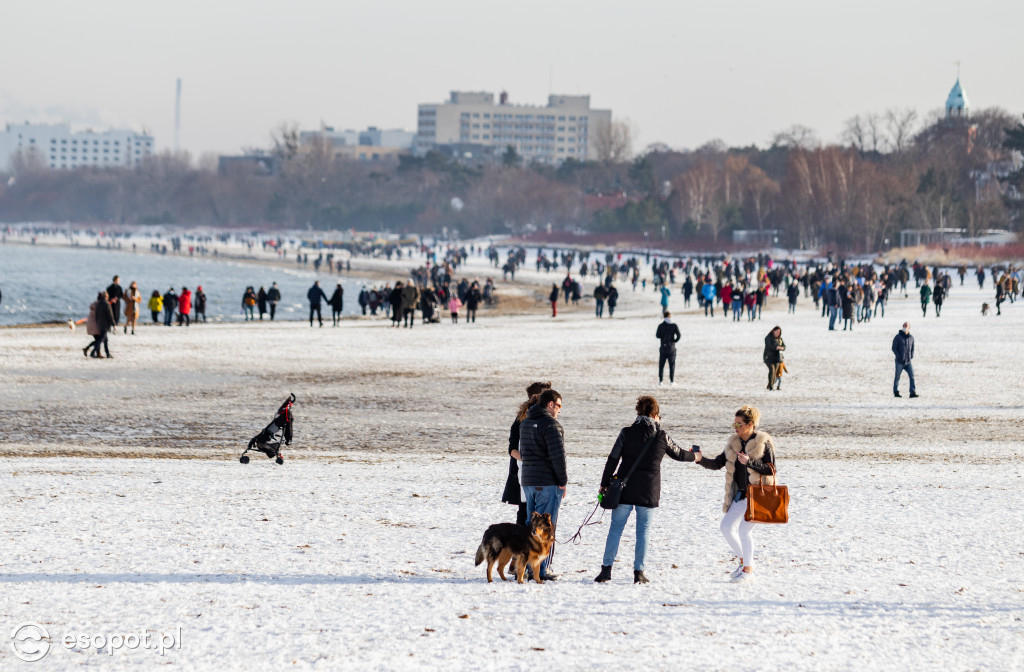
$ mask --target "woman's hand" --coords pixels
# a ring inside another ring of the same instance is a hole
[[[510,451],[510,455],[513,459],[520,460],[521,460],[521,453],[516,449],[512,449],[514,450]]]
[[[743,453],[737,453],[737,459],[740,463],[745,465],[748,464],[750,458],[747,454]]]

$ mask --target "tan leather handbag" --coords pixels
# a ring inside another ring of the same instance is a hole
[[[788,487],[781,485],[763,485],[763,475],[760,476],[759,484],[749,484],[747,490],[747,507],[744,520],[754,523],[777,523],[782,524],[788,522],[788,510],[789,498]],[[775,466],[769,463],[774,481],[776,472]]]

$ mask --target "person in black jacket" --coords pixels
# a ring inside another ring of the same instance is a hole
[[[510,429],[508,446],[509,462],[508,473],[501,501],[518,507],[516,523],[524,526],[527,521],[526,503],[522,495],[522,490],[519,479],[519,463],[522,458],[519,450],[520,436],[520,424],[525,418],[530,407],[539,401],[539,395],[544,391],[551,388],[551,382],[533,382],[526,390],[528,398],[520,407]]]
[[[910,322],[905,322],[902,326],[902,330],[894,337],[891,348],[895,358],[895,374],[893,386],[894,397],[901,397],[898,387],[901,374],[905,369],[910,381],[910,397],[915,398],[919,396],[916,392],[914,373],[911,361],[914,355],[914,338],[910,333]]]
[[[392,322],[391,327],[396,328],[400,327],[402,319],[402,294],[403,282],[398,281],[393,289],[388,290],[386,286],[384,291],[387,293],[387,300],[390,306],[391,312],[391,318]]]
[[[785,344],[782,338],[782,331],[780,326],[776,326],[765,336],[764,343],[763,360],[768,369],[768,383],[767,388],[770,392],[775,388],[781,388],[781,380],[778,374],[779,365],[784,361]]]
[[[636,544],[634,556],[634,583],[649,583],[644,573],[646,555],[649,543],[648,535],[654,510],[660,504],[661,462],[666,455],[675,460],[685,462],[695,460],[694,453],[682,449],[661,427],[660,409],[657,401],[651,396],[642,396],[637,399],[636,407],[637,417],[632,425],[621,429],[604,468],[601,483],[602,493],[616,472],[621,477],[629,476],[622,493],[619,506],[613,510],[600,573],[595,579],[596,583],[611,580],[611,569],[617,553],[622,532],[632,511],[636,510]]]
[[[556,419],[563,405],[561,394],[551,388],[542,392],[536,404],[530,408],[520,426],[520,438],[519,449],[522,461],[520,478],[527,505],[527,520],[531,519],[533,513],[550,514],[553,527],[557,530],[557,518],[561,501],[565,495],[567,483],[566,460],[563,429]],[[541,580],[552,580],[556,578],[549,570],[553,554],[554,544],[552,550],[541,565]]]
[[[329,300],[332,310],[332,316],[333,326],[335,327],[339,326],[340,322],[341,314],[343,310],[343,301],[344,289],[339,281]]]
[[[113,358],[109,350],[108,335],[109,331],[117,326],[109,296],[106,292],[100,292],[97,297],[95,315],[97,330],[91,356],[97,358],[101,358],[100,351],[101,344],[107,358]]]
[[[559,290],[558,285],[552,283],[552,288],[549,294],[549,301],[551,305],[552,311],[552,317],[557,317],[557,305],[559,294]]]
[[[120,319],[121,305],[121,300],[124,295],[123,289],[119,283],[119,276],[115,275],[112,280],[112,284],[108,286],[106,291],[109,298],[113,320],[113,327],[117,326]]]
[[[320,286],[319,281],[315,281],[307,293],[307,298],[310,304],[310,313],[309,318],[310,326],[313,327],[313,317],[315,312],[319,322],[319,326],[322,327],[323,323],[321,311],[321,302],[327,302],[328,298],[325,294]]]
[[[618,299],[618,290],[611,284],[607,284],[607,304],[610,318],[614,316],[614,312]]]
[[[666,362],[669,364],[670,384],[675,387],[674,378],[676,355],[676,343],[680,340],[681,336],[678,326],[671,322],[671,313],[667,311],[663,313],[664,320],[658,327],[656,331],[656,338],[660,339],[659,358],[659,386],[663,386],[663,375]]]
[[[276,282],[274,282],[267,294],[267,299],[269,306],[269,312],[270,320],[273,321],[275,316],[276,308],[278,303],[281,299],[281,294]]]

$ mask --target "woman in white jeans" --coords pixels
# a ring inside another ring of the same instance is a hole
[[[756,429],[760,419],[760,412],[752,406],[743,406],[736,413],[733,425],[734,435],[729,438],[725,450],[715,458],[702,458],[698,452],[696,459],[700,465],[713,470],[726,469],[724,507],[725,515],[720,526],[724,537],[740,562],[729,578],[734,582],[748,582],[752,580],[753,557],[752,538],[753,524],[744,520],[747,503],[746,494],[748,484],[752,481],[757,483],[763,475],[766,486],[774,483],[771,466],[775,461],[772,437],[766,432]]]

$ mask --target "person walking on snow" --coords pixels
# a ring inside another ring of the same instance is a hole
[[[919,396],[916,392],[914,373],[911,361],[914,355],[914,338],[910,333],[910,322],[905,322],[902,326],[902,330],[894,337],[891,348],[895,358],[895,374],[893,386],[894,397],[901,397],[898,387],[902,371],[906,370],[910,383],[910,398],[915,398]]]
[[[670,312],[665,311],[663,321],[656,330],[656,336],[661,342],[659,349],[659,386],[663,386],[663,378],[665,363],[669,363],[670,384],[675,387],[674,378],[676,359],[676,343],[680,340],[681,336],[678,326],[672,322]]]
[[[306,294],[310,304],[310,313],[309,318],[310,326],[313,327],[313,316],[315,311],[319,322],[319,326],[322,327],[323,323],[321,309],[321,303],[330,301],[320,286],[319,281],[315,281]]]

